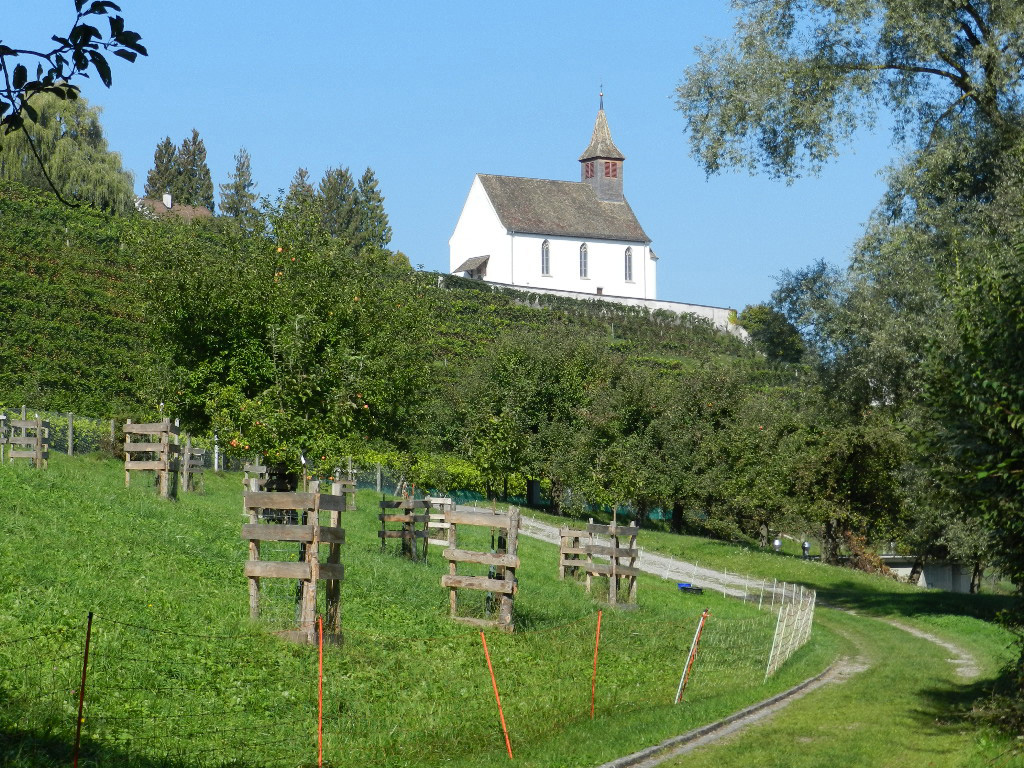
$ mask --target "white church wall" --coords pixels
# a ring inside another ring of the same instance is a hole
[[[652,299],[656,299],[657,295],[657,266],[658,258],[652,254],[650,247],[644,248],[644,257],[642,263],[642,267],[646,274],[646,285],[647,289],[646,298]],[[634,270],[641,268],[635,264]]]
[[[477,175],[474,180],[453,234],[449,241],[450,251],[449,271],[453,271],[468,259],[480,256],[489,256],[485,280],[512,283],[509,239]]]
[[[653,269],[646,268],[650,249],[646,245],[621,241],[590,240],[527,234],[510,234],[512,270],[511,279],[503,281],[488,272],[487,279],[496,282],[503,282],[520,287],[542,290],[569,291],[585,294],[600,294],[636,298],[655,298]],[[633,281],[625,281],[625,254],[627,246],[632,248]],[[544,275],[542,271],[542,247],[545,240],[549,243],[550,274]],[[580,247],[585,242],[587,246],[587,276],[582,278],[580,268]]]

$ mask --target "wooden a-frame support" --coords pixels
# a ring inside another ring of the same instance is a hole
[[[445,520],[448,524],[448,548],[444,550],[443,557],[449,560],[449,573],[441,576],[441,585],[450,589],[450,616],[458,621],[478,626],[495,626],[507,632],[513,631],[513,601],[518,589],[516,570],[519,566],[518,550],[518,534],[521,518],[519,508],[510,508],[506,514],[459,507],[446,513]],[[494,620],[458,616],[457,589],[482,590],[499,595],[498,618]],[[457,530],[460,525],[487,527],[498,531],[496,551],[488,553],[459,549],[457,542]],[[458,563],[472,563],[495,567],[495,577],[458,575],[457,570]]]
[[[340,585],[344,572],[340,559],[340,547],[344,540],[344,531],[340,526],[340,515],[346,505],[346,495],[314,493],[278,493],[257,491],[245,493],[244,502],[250,520],[242,527],[242,538],[249,540],[249,559],[245,565],[245,575],[249,578],[250,614],[253,619],[259,618],[260,578],[282,578],[299,579],[301,586],[299,626],[296,630],[281,633],[286,639],[311,644],[316,640],[317,589],[319,582],[326,581],[326,606],[325,629],[333,642],[340,642]],[[281,541],[298,542],[300,556],[298,562],[265,561],[260,559],[260,541]],[[326,562],[320,561],[320,544],[329,545]],[[320,512],[329,512],[328,525],[320,525]],[[295,520],[297,524],[276,522],[281,520]]]

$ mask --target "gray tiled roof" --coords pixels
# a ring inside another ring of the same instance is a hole
[[[457,273],[474,270],[487,262],[489,258],[489,255],[473,257],[466,260],[458,267],[451,272],[453,273]]]
[[[648,243],[650,241],[627,202],[601,202],[589,184],[582,182],[571,182],[480,174],[479,178],[502,224],[507,230],[522,233]]]
[[[625,160],[624,156],[615,145],[612,139],[603,107],[598,113],[592,137],[589,145],[579,158],[581,162],[587,160],[600,158],[604,159]]]

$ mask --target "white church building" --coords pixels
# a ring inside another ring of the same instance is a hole
[[[732,324],[733,310],[657,300],[657,256],[651,248],[651,242],[623,194],[625,156],[613,143],[601,96],[601,103],[589,145],[580,156],[580,181],[563,181],[483,174],[476,174],[450,242],[450,273],[528,291],[563,295],[575,298],[603,300],[700,315],[724,330],[741,331]]]

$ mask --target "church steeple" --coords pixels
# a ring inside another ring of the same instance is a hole
[[[611,137],[603,104],[603,93],[601,91],[599,109],[590,143],[579,159],[581,166],[581,179],[592,187],[600,201],[619,202],[624,201],[623,190],[623,167],[625,158],[615,145]]]

